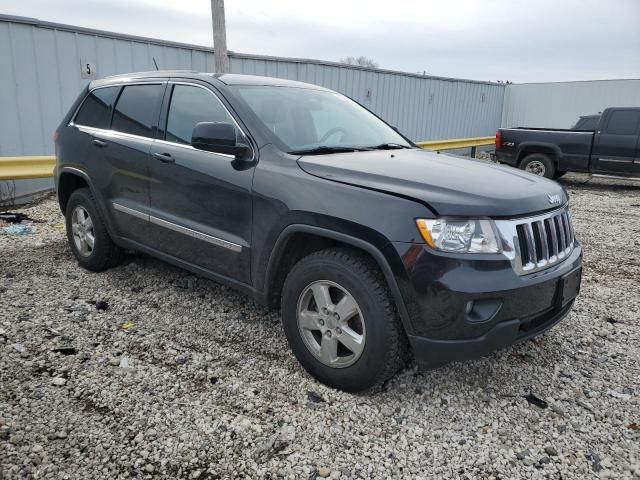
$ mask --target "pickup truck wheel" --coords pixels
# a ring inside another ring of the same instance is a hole
[[[385,281],[376,264],[366,256],[355,251],[339,248],[316,252],[300,260],[291,270],[285,281],[282,297],[282,313],[284,330],[290,346],[295,355],[307,372],[326,385],[352,392],[362,391],[373,388],[391,377],[404,365],[407,349],[407,340],[397,315]]]
[[[520,168],[530,173],[552,179],[554,178],[556,169],[553,161],[547,156],[543,154],[530,154],[524,158],[520,165]]]
[[[101,271],[116,265],[121,261],[123,253],[119,247],[114,244],[99,213],[90,190],[86,188],[82,188],[73,192],[68,201],[66,209],[66,228],[68,240],[72,251],[81,266],[92,271]]]

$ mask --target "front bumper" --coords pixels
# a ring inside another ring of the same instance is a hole
[[[529,339],[541,334],[560,322],[569,312],[573,304],[573,300],[564,307],[552,310],[541,316],[527,321],[517,319],[501,322],[483,335],[475,338],[458,340],[438,340],[415,336],[409,336],[410,343],[417,361],[421,366],[432,367],[452,361],[460,361],[479,358],[490,353],[507,347],[515,343]]]
[[[471,255],[462,259],[458,256],[436,252],[423,245],[395,243],[394,247],[402,259],[406,277],[399,285],[412,321],[408,337],[416,359],[422,366],[433,366],[447,362],[476,358],[540,334],[557,324],[567,315],[573,304],[573,295],[567,298],[566,280],[572,278],[575,295],[579,289],[582,254],[580,245],[576,243],[574,249],[563,262],[545,270],[527,275],[517,275],[508,261],[497,256],[491,259]]]

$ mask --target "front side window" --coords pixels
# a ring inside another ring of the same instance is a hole
[[[371,148],[383,145],[394,145],[401,148],[412,147],[401,135],[370,112],[346,97],[335,92],[306,88],[267,86],[236,86],[234,90],[239,98],[243,100],[268,130],[283,144],[287,151],[292,152],[324,148]]]
[[[191,144],[193,128],[200,122],[217,122],[234,123],[232,119],[222,104],[213,93],[199,87],[184,85],[174,85],[167,119],[166,136],[167,141],[185,144]]]
[[[150,85],[146,84],[144,85],[131,85],[125,86],[115,106],[111,128],[117,131],[151,138],[153,134],[152,128],[157,117],[157,111],[161,97],[163,85],[159,84]]]
[[[104,129],[109,128],[110,117],[112,108],[120,88],[119,86],[112,87],[98,88],[94,90],[87,96],[75,118],[74,123],[78,125]]]
[[[607,124],[606,133],[621,135],[632,135],[636,133],[640,122],[640,111],[626,110],[619,110],[611,113],[609,120]]]

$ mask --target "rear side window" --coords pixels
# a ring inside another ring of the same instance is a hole
[[[638,126],[640,123],[640,111],[626,110],[619,110],[611,113],[607,124],[606,133],[622,135],[634,135],[638,130]]]
[[[120,87],[108,87],[95,89],[89,94],[83,103],[75,118],[74,123],[79,125],[105,129],[109,128],[109,123],[112,109]]]
[[[152,127],[157,117],[157,112],[163,87],[160,83],[152,85],[133,85],[125,86],[115,106],[111,129],[121,132],[147,137],[153,137]]]
[[[586,117],[580,119],[577,123],[574,128],[576,130],[591,130],[595,131],[598,125],[599,121],[599,117]]]
[[[191,144],[192,132],[197,123],[204,122],[220,122],[233,123],[232,119],[220,101],[210,92],[202,88],[183,85],[174,85],[167,119],[166,140],[178,143]]]

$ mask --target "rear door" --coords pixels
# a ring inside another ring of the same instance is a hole
[[[634,168],[634,161],[637,155],[637,147],[640,128],[640,109],[613,109],[604,113],[600,127],[596,133],[591,161],[591,173],[612,174],[626,176],[630,176]]]
[[[93,169],[100,165],[103,161],[104,150],[99,147],[100,142],[95,141],[98,135],[109,131],[113,107],[121,89],[120,85],[115,86],[99,87],[94,89],[87,94],[70,124],[68,132],[69,139],[65,139],[63,159],[66,165],[76,167],[87,164],[87,175],[93,176]]]
[[[152,145],[150,169],[151,241],[155,249],[230,279],[249,284],[252,213],[251,190],[255,163],[248,161],[237,161],[233,156],[194,149],[191,145],[191,133],[198,122],[226,122],[235,125],[238,139],[248,144],[240,127],[220,98],[209,87],[193,82],[169,82],[163,107],[160,138]]]
[[[114,221],[119,235],[146,245],[149,232],[147,219],[149,206],[149,152],[157,130],[157,124],[162,98],[166,83],[161,81],[128,84],[122,87],[115,105],[109,130],[94,132],[93,148],[101,151],[100,161],[94,165],[93,171],[97,172],[94,181],[100,191]]]

